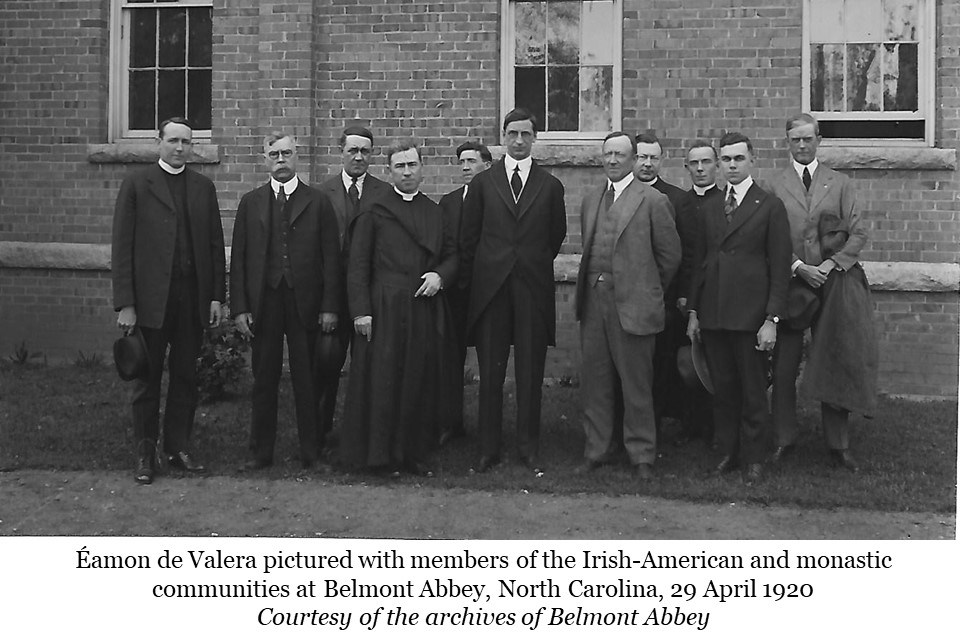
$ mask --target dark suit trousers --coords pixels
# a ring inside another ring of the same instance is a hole
[[[354,332],[352,320],[347,318],[347,314],[341,313],[338,323],[338,327],[335,333],[344,347],[344,359],[336,370],[336,374],[332,374],[328,377],[318,376],[316,380],[316,401],[318,406],[317,415],[317,442],[319,448],[324,448],[329,434],[332,432],[340,381],[340,373],[346,360],[346,355],[350,350],[351,338]]]
[[[624,408],[622,433],[624,446],[632,464],[646,463],[653,464],[656,456],[656,432],[652,393],[653,357],[656,340],[656,335],[640,336],[626,333],[621,326],[614,298],[612,283],[599,282],[593,287],[587,287],[581,327],[582,360],[581,389],[585,443],[584,455],[587,460],[600,462],[608,458],[614,448],[613,437],[615,433],[617,388],[622,385]]]
[[[721,454],[738,458],[743,464],[758,463],[764,459],[769,416],[766,394],[765,358],[762,352],[756,350],[756,332],[716,330],[702,330],[702,337],[714,386],[714,421],[718,448]]]
[[[467,348],[466,323],[468,300],[468,291],[455,285],[451,288],[443,290],[448,301],[454,325],[454,330],[456,341],[456,357],[455,361],[456,369],[449,374],[457,379],[451,387],[455,392],[452,397],[446,400],[444,406],[442,428],[455,433],[462,433],[464,429],[463,418],[464,370]]]
[[[517,409],[517,449],[520,456],[537,457],[539,453],[539,438],[542,386],[548,338],[547,328],[527,285],[512,273],[476,321],[475,328],[476,347],[480,374],[478,426],[481,456],[498,457],[500,453],[502,432],[503,388],[511,343],[514,347]]]
[[[778,329],[777,343],[774,355],[774,381],[772,399],[773,421],[776,446],[786,446],[795,444],[798,436],[797,401],[796,381],[802,357],[804,332],[791,330],[781,325]],[[823,431],[825,443],[829,449],[843,450],[849,447],[848,411],[835,408],[822,402],[821,411]]]
[[[170,454],[187,450],[198,399],[198,380],[196,362],[201,347],[203,332],[198,310],[197,286],[192,277],[172,279],[163,324],[160,329],[141,327],[150,361],[150,369],[148,377],[135,380],[132,398],[134,436],[137,443],[144,439],[156,441],[159,433],[159,414],[161,382],[166,351],[169,344],[169,381],[164,419],[164,450]]]
[[[250,448],[254,457],[261,461],[272,461],[277,430],[278,390],[282,369],[284,336],[286,336],[300,445],[300,454],[302,462],[313,462],[318,455],[316,402],[312,369],[313,351],[318,325],[307,330],[298,314],[293,290],[283,280],[277,288],[266,287],[262,299],[260,317],[254,319],[254,337],[252,341],[252,362],[254,377],[252,396],[252,424]]]

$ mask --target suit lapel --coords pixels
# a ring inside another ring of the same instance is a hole
[[[325,183],[324,188],[329,199],[333,205],[340,229],[341,237],[347,223],[346,214],[346,193],[342,186],[342,181],[339,174],[334,178]]]
[[[514,201],[513,192],[506,177],[505,161],[501,160],[489,170],[496,190],[508,208],[516,218],[517,212],[517,203]]]
[[[787,193],[794,199],[805,209],[807,208],[807,192],[799,176],[792,165],[784,172],[783,184]]]
[[[289,225],[292,227],[297,219],[306,208],[309,203],[305,188],[307,186],[301,181],[297,188],[293,193],[287,203]]]
[[[148,177],[151,192],[168,208],[168,214],[175,216],[176,208],[174,204],[172,195],[166,181],[164,169],[156,164]]]
[[[532,162],[527,181],[522,190],[519,201],[517,204],[517,219],[521,218],[530,208],[545,183],[544,171],[534,162]]]
[[[255,199],[256,206],[259,211],[260,222],[264,229],[270,229],[270,219],[272,212],[273,200],[274,196],[269,182],[259,189]]]
[[[624,230],[635,215],[644,197],[644,190],[635,178],[630,184],[613,204],[610,210],[611,215],[615,215],[617,222],[614,244],[615,246]]]
[[[754,215],[758,209],[762,199],[762,195],[755,183],[750,188],[734,213],[732,221],[727,227],[724,238],[728,237]]]
[[[830,187],[834,180],[835,176],[832,171],[830,171],[821,163],[819,163],[816,171],[812,177],[811,188],[812,192],[810,200],[810,204],[809,211],[814,211],[819,202],[830,193]]]
[[[585,213],[583,247],[584,256],[589,255],[596,229],[596,225],[599,217],[599,210],[606,187],[604,186],[589,196]]]

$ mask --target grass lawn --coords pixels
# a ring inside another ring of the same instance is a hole
[[[657,478],[649,483],[632,479],[625,464],[607,466],[588,476],[572,472],[581,461],[583,438],[579,421],[579,389],[565,386],[545,387],[541,451],[546,473],[539,479],[510,461],[515,410],[511,388],[505,407],[506,462],[483,476],[468,473],[476,458],[476,385],[467,387],[467,438],[450,443],[434,457],[434,479],[406,477],[396,480],[337,471],[323,478],[334,483],[404,483],[488,491],[535,492],[590,496],[601,502],[605,495],[644,495],[701,502],[829,508],[859,508],[890,511],[956,512],[957,402],[913,402],[882,398],[875,418],[852,417],[853,450],[863,468],[858,475],[830,467],[819,431],[819,409],[809,402],[801,406],[801,438],[796,452],[778,469],[768,468],[764,480],[752,487],[743,486],[737,473],[718,477],[709,474],[718,457],[698,442],[681,446],[663,445],[655,467]],[[132,470],[134,462],[129,403],[130,384],[121,382],[110,365],[45,366],[0,364],[0,471],[21,468]],[[246,380],[225,400],[198,408],[192,451],[216,474],[233,475],[247,456],[250,379]],[[289,377],[285,374],[281,388],[279,431],[275,466],[259,474],[269,478],[298,477],[297,442]],[[677,429],[675,424],[665,426],[668,438]]]

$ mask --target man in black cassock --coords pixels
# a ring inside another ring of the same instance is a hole
[[[368,467],[396,474],[403,470],[422,475],[431,475],[425,461],[437,440],[441,401],[448,392],[439,374],[448,370],[456,354],[449,309],[444,297],[437,295],[445,284],[455,284],[458,262],[455,237],[445,222],[440,207],[418,190],[423,176],[418,146],[411,141],[394,144],[387,153],[393,190],[383,192],[365,206],[352,225],[348,278],[348,296],[355,332],[341,446],[342,459],[347,465]]]

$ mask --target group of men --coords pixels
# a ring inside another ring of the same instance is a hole
[[[375,138],[364,126],[349,126],[341,136],[342,170],[315,189],[299,180],[296,137],[280,132],[265,137],[263,159],[270,180],[241,197],[234,225],[230,273],[230,309],[240,333],[251,341],[253,380],[249,471],[272,465],[277,428],[277,398],[286,338],[302,466],[313,467],[330,446],[340,375],[348,350],[352,356],[339,447],[343,463],[389,472],[428,475],[431,450],[463,432],[463,370],[467,345],[475,345],[479,370],[478,458],[471,471],[482,474],[501,463],[504,380],[512,345],[516,380],[516,461],[540,475],[541,393],[547,347],[556,341],[554,261],[567,234],[563,184],[531,159],[538,128],[535,115],[520,107],[506,115],[502,130],[503,158],[496,162],[480,142],[467,142],[455,150],[465,184],[436,203],[420,192],[424,163],[415,141],[398,141],[385,154],[392,186],[368,174]],[[869,328],[869,293],[857,260],[866,238],[849,179],[816,162],[817,122],[805,114],[787,121],[787,139],[794,162],[769,194],[753,182],[753,145],[745,135],[728,132],[716,148],[701,140],[690,146],[685,160],[694,188],[685,192],[658,177],[664,150],[653,134],[610,133],[602,143],[603,184],[584,198],[580,210],[583,253],[576,288],[576,310],[581,329],[584,473],[605,465],[622,446],[638,479],[652,478],[660,425],[665,415],[681,419],[686,437],[701,437],[719,449],[718,473],[743,466],[748,483],[760,478],[769,434],[764,354],[774,351],[774,462],[789,456],[796,438],[796,381],[803,345],[803,328],[781,329],[792,279],[813,291],[830,326]],[[137,483],[152,483],[159,442],[169,463],[191,472],[205,471],[188,450],[197,397],[196,364],[204,328],[220,324],[226,297],[223,235],[216,192],[211,181],[186,167],[193,135],[188,122],[172,118],[158,129],[159,162],[125,179],[116,204],[113,243],[113,283],[119,328],[142,335],[150,367],[134,384],[133,409]],[[825,437],[836,462],[855,471],[846,425],[848,411],[870,411],[870,380],[844,380],[838,387],[859,392],[854,403],[837,391],[834,338],[815,324],[810,363],[819,378],[810,393],[822,400]],[[714,384],[714,395],[685,388],[677,372],[676,353],[685,340],[702,342]],[[168,345],[170,380],[161,440],[159,422],[160,382]],[[715,184],[718,168],[728,187]],[[860,344],[869,357],[869,335]]]

